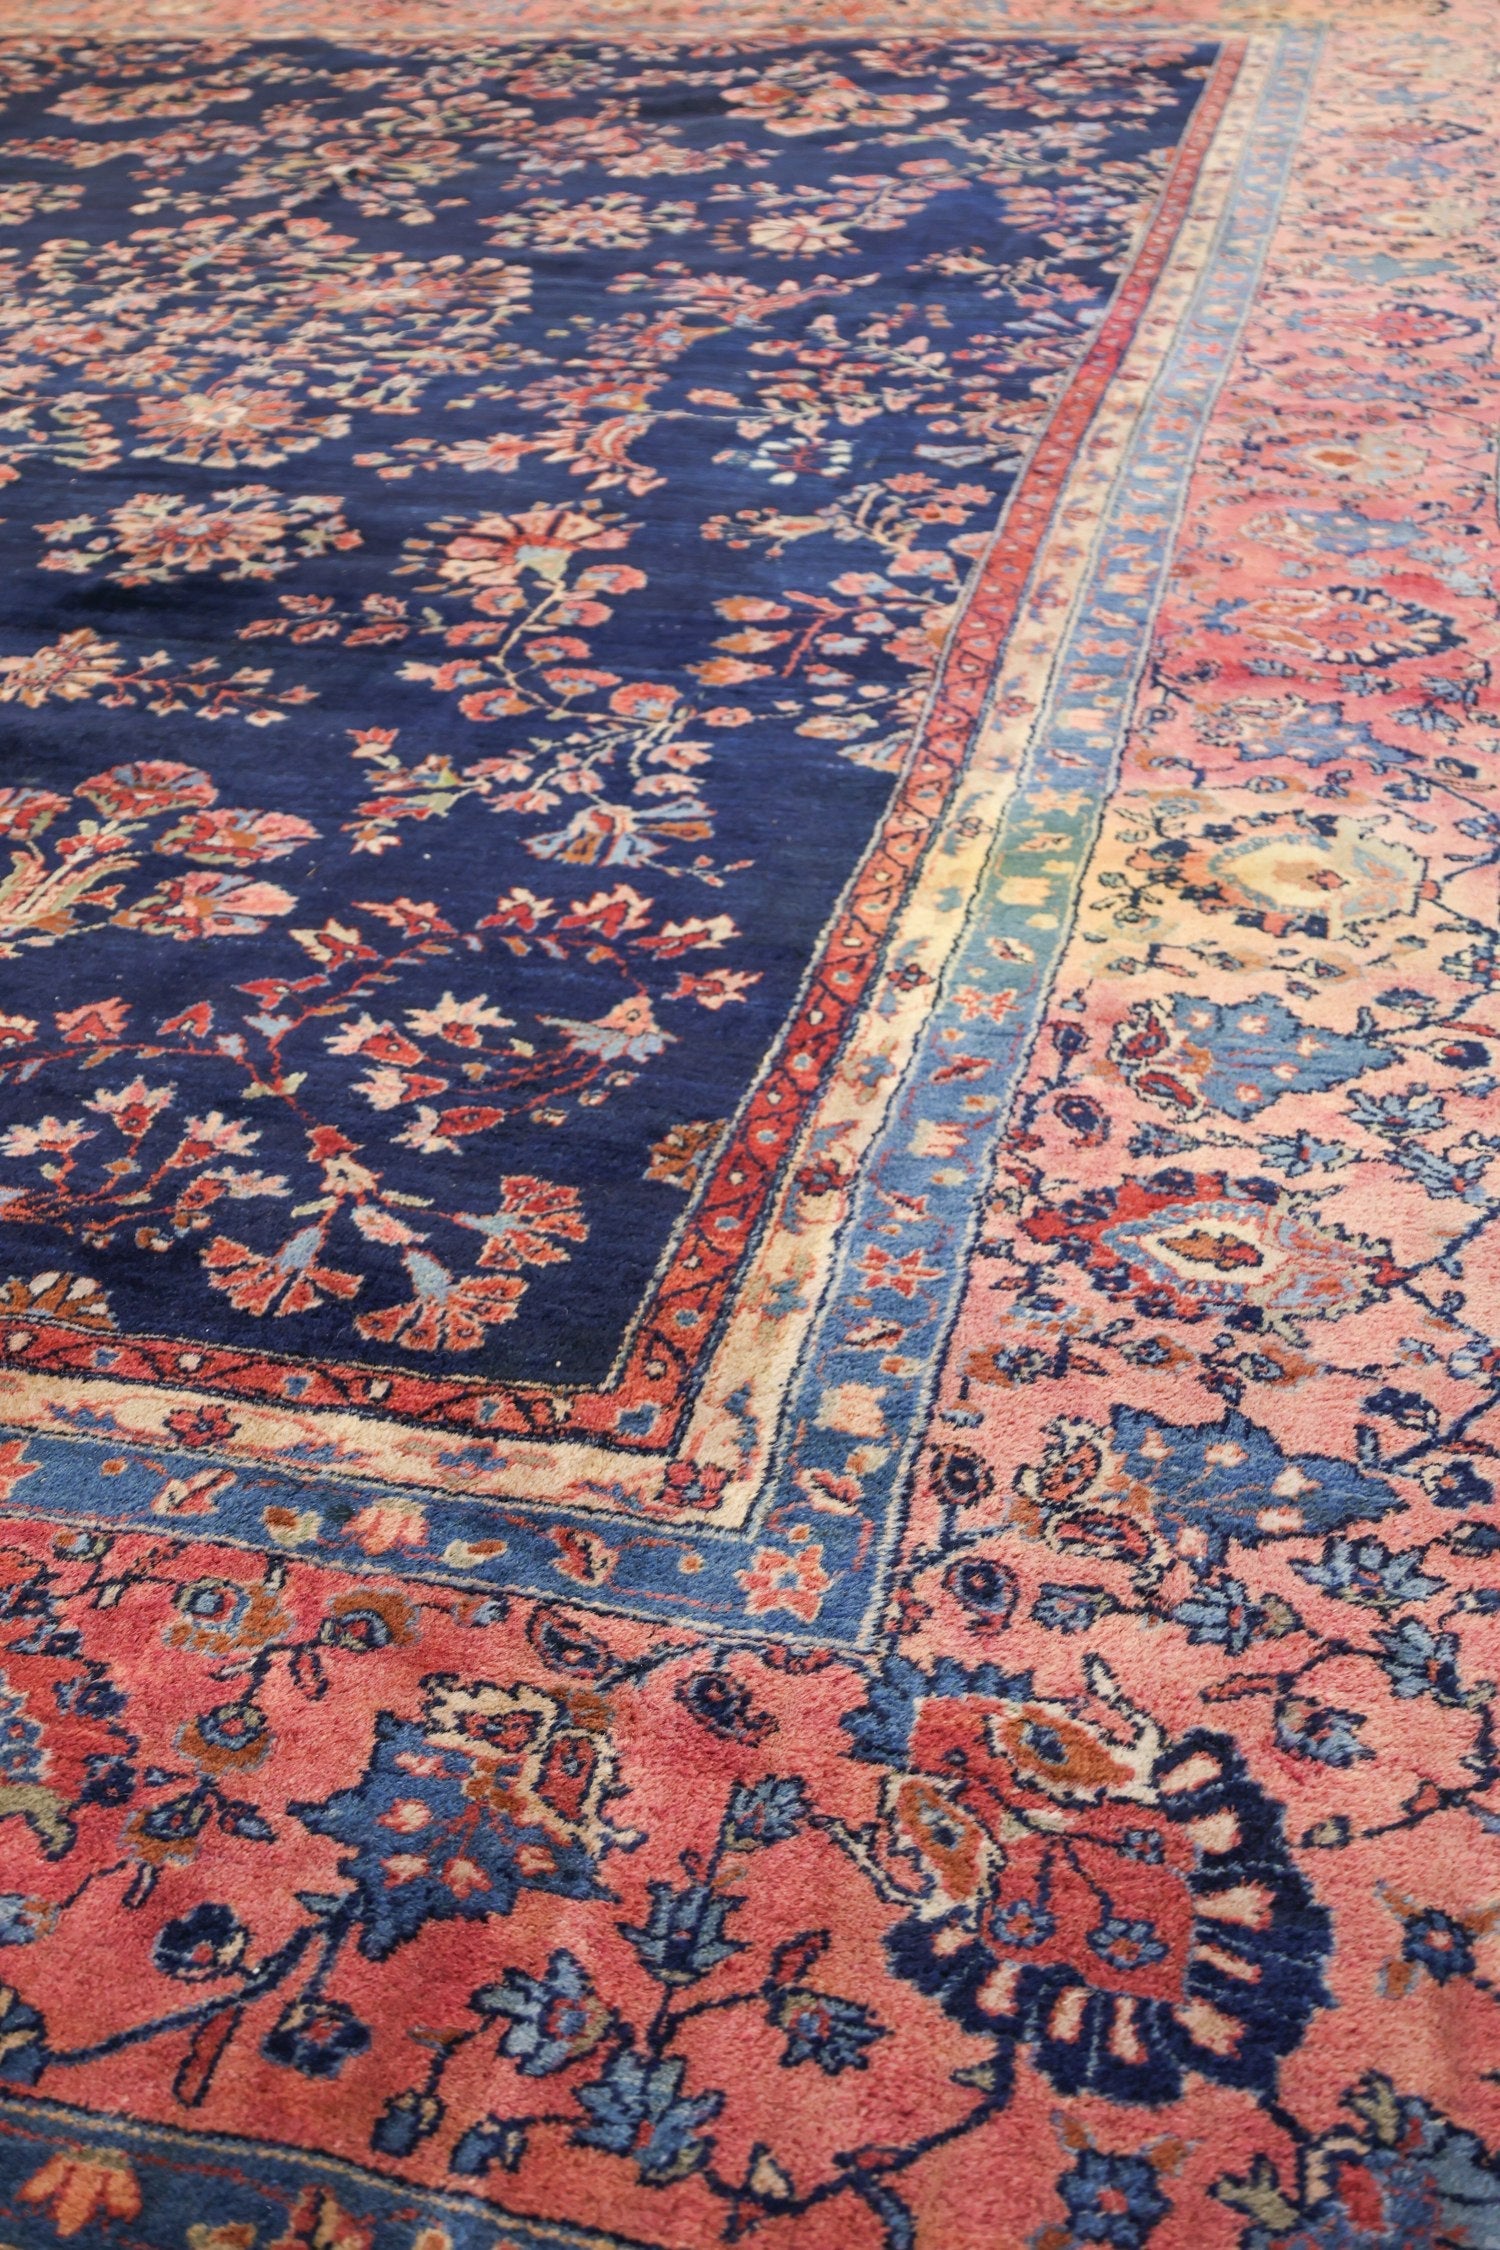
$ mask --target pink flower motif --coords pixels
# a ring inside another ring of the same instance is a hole
[[[746,1593],[746,1610],[749,1615],[761,1615],[781,1608],[809,1623],[817,1618],[823,1596],[834,1581],[822,1568],[822,1546],[811,1543],[791,1552],[769,1547],[758,1548],[751,1569],[735,1574]]]
[[[206,772],[173,761],[145,760],[116,766],[79,784],[77,793],[93,802],[101,811],[121,817],[141,818],[154,813],[212,805],[218,792]]]
[[[427,1538],[427,1518],[421,1506],[412,1501],[400,1498],[387,1498],[373,1503],[360,1510],[348,1524],[348,1535],[368,1554],[384,1554],[400,1548],[415,1548],[425,1545]]]
[[[523,1278],[513,1273],[458,1279],[427,1253],[410,1249],[403,1260],[413,1287],[413,1297],[404,1303],[360,1316],[355,1327],[367,1340],[398,1344],[413,1351],[470,1351],[483,1345],[488,1327],[513,1321],[526,1288]]]
[[[646,682],[632,682],[617,688],[610,699],[610,709],[621,716],[653,723],[665,719],[680,699],[676,689],[666,684]]]
[[[745,972],[716,968],[701,976],[681,971],[677,983],[667,995],[668,999],[692,998],[701,1006],[714,1012],[730,1002],[743,1002],[750,987],[760,981],[760,972]]]
[[[329,1296],[348,1300],[362,1287],[363,1277],[321,1264],[322,1232],[314,1225],[297,1232],[272,1256],[265,1256],[233,1238],[217,1236],[206,1246],[202,1261],[212,1287],[223,1292],[235,1309],[261,1316],[274,1309],[278,1318],[313,1308]]]
[[[276,885],[204,873],[169,880],[134,906],[112,917],[120,925],[184,941],[202,937],[260,935],[267,926],[267,918],[287,913],[297,904],[294,896]]]
[[[654,1018],[649,1000],[643,994],[623,1001],[594,1023],[545,1016],[538,1020],[564,1032],[570,1050],[612,1063],[624,1060],[645,1061],[675,1042],[675,1035],[663,1031]]]
[[[234,808],[199,812],[181,821],[157,841],[157,851],[225,865],[246,866],[286,856],[301,845],[316,840],[319,832],[311,823],[293,815]]]
[[[482,1044],[485,1029],[510,1029],[514,1021],[496,1009],[484,994],[461,1002],[446,991],[440,1002],[430,1008],[408,1009],[406,1021],[419,1036],[440,1038],[450,1044],[466,1048],[479,1048]]]
[[[68,810],[67,799],[48,790],[25,787],[0,788],[0,836],[27,839],[41,832],[59,814]]]
[[[547,1265],[566,1261],[569,1255],[562,1242],[583,1243],[588,1234],[577,1189],[522,1174],[501,1179],[499,1210],[491,1214],[454,1213],[455,1222],[485,1237],[478,1261],[481,1266],[513,1271],[523,1264]]]
[[[65,1043],[79,1045],[108,1043],[120,1037],[124,1031],[128,1014],[128,1003],[118,996],[58,1012],[56,1022]]]
[[[0,701],[19,701],[29,708],[39,708],[52,700],[71,702],[89,698],[116,676],[124,664],[116,643],[105,641],[88,628],[80,628],[29,654],[0,658]]]
[[[260,1138],[259,1131],[247,1127],[237,1120],[227,1119],[216,1109],[204,1116],[189,1118],[183,1128],[183,1139],[168,1162],[180,1168],[203,1161],[214,1155],[237,1155],[249,1153]]]
[[[19,2190],[19,2199],[39,2211],[45,2209],[58,2236],[66,2240],[93,2229],[94,2222],[127,2221],[139,2216],[142,2206],[139,2184],[127,2157],[112,2149],[75,2147],[59,2148]]]
[[[172,1104],[176,1089],[171,1086],[148,1087],[142,1076],[138,1075],[127,1086],[114,1090],[102,1090],[86,1103],[85,1107],[112,1120],[127,1138],[138,1138],[147,1132],[157,1116]]]
[[[62,1120],[48,1113],[35,1125],[14,1124],[0,1135],[0,1152],[13,1157],[28,1157],[43,1153],[64,1155],[98,1135],[85,1127],[82,1119]]]

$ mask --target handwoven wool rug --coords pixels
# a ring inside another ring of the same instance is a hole
[[[1500,1507],[1500,720],[1495,477],[1500,15],[1477,0],[434,0],[3,0],[0,721],[0,2243],[17,2250],[1029,2250],[1489,2250],[1500,2244]]]

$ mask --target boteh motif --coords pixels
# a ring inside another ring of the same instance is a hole
[[[6,111],[0,840],[0,2238],[18,2250],[715,2250],[1490,2250],[1500,2239],[1497,1478],[1495,873],[1493,124],[1478,97],[1496,33],[1476,1],[1086,0],[1019,28],[931,0],[795,25],[782,4],[585,2],[576,27],[397,0],[183,0],[148,40],[135,0],[12,0],[0,53]]]

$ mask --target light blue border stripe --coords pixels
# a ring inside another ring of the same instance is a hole
[[[1198,451],[1254,301],[1310,95],[1322,33],[1283,34],[1213,247],[1117,478],[1077,609],[938,1001],[881,1137],[861,1170],[855,1203],[797,1391],[782,1427],[799,1434],[786,1450],[778,1487],[786,1495],[809,1469],[842,1472],[850,1443],[815,1425],[820,1396],[828,1386],[873,1381],[881,1386],[883,1419],[902,1438],[880,1469],[863,1481],[879,1547],[855,1640],[867,1639],[901,1523],[901,1504],[939,1369],[966,1284],[995,1143],[1031,1052],[1059,963],[1072,935],[1079,891],[1116,778]],[[1060,894],[1057,929],[1038,932],[1029,921],[1034,906],[1005,903],[1004,880],[1037,864],[1018,854],[1029,836],[1044,830],[1068,838],[1046,857],[1073,860],[1072,897]],[[912,1300],[867,1283],[857,1264],[874,1243],[923,1254],[944,1279]],[[904,1378],[880,1373],[878,1356],[848,1344],[849,1334],[884,1311],[903,1324],[900,1355],[922,1371]],[[964,1141],[958,1155],[935,1162],[909,1153],[918,1123],[950,1124]],[[951,997],[960,986],[1012,998],[1002,1022],[966,1021]],[[926,1215],[892,1242],[884,1233],[891,1195],[920,1199]],[[957,1029],[963,1052],[988,1064],[982,1074],[944,1084],[938,1077]],[[1086,801],[1072,812],[1033,809],[1038,791],[1081,793]],[[962,1102],[976,1091],[996,1101],[984,1134]],[[998,961],[993,946],[1009,937],[1024,950],[1019,961]]]

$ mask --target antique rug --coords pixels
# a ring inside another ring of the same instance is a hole
[[[0,2244],[38,2250],[1496,2250],[1500,2243],[1500,705],[1496,486],[1500,14],[1478,0],[361,0],[0,0],[0,725]]]

